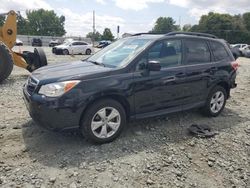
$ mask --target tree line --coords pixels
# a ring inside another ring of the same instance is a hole
[[[222,14],[210,12],[206,15],[201,16],[198,25],[193,25],[187,24],[180,28],[180,26],[176,25],[174,20],[170,17],[162,17],[158,18],[153,29],[148,33],[164,34],[173,31],[181,31],[200,32],[213,34],[220,38],[226,39],[229,43],[246,43],[250,44],[250,12],[245,13],[242,15],[238,15]]]
[[[213,34],[228,41],[230,43],[250,43],[250,11],[243,14],[236,15],[213,13],[215,12],[211,12],[206,15],[202,15],[197,25],[186,24],[182,28],[178,25],[176,23],[173,18],[169,17],[159,17],[156,21],[154,27],[148,33],[161,34],[165,34],[172,31],[180,31],[203,32]],[[52,10],[38,9],[40,10],[26,10],[26,19],[19,14],[18,13],[17,20],[17,24],[18,34],[27,35],[50,36],[62,36],[66,34],[65,27],[65,18],[63,15],[59,16]],[[90,32],[85,36],[95,41],[105,40],[109,40],[113,41],[115,37],[114,36],[109,28],[105,28],[102,34],[98,31],[94,33]],[[5,17],[0,17],[0,27],[4,22]]]

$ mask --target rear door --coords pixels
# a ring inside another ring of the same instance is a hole
[[[79,42],[79,53],[85,54],[87,46],[87,43],[83,42]]]
[[[194,107],[198,105],[202,105],[206,99],[208,91],[208,85],[212,78],[213,70],[217,68],[213,67],[212,58],[209,47],[208,43],[206,40],[190,38],[185,38],[184,41],[184,61],[186,77],[186,84],[183,90],[184,94],[185,92],[184,108]]]
[[[69,53],[72,54],[78,54],[79,52],[79,46],[78,42],[73,42],[70,47]]]

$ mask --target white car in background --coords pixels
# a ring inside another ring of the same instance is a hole
[[[93,48],[91,44],[81,41],[68,41],[60,45],[58,45],[52,48],[52,53],[57,54],[69,55],[82,54],[90,55],[93,51]]]
[[[235,48],[239,48],[240,49],[245,47],[249,45],[247,44],[231,44],[231,47]]]
[[[240,52],[240,55],[243,56],[243,52],[241,52],[245,49],[244,48],[248,47],[248,44],[232,44],[231,47],[234,48],[238,48]]]

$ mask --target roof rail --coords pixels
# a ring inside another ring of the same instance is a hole
[[[212,38],[219,38],[217,36],[210,34],[205,33],[193,32],[171,32],[169,33],[168,33],[164,36],[168,36],[181,35],[185,35],[198,36]]]
[[[163,35],[165,34],[155,33],[151,33],[147,32],[149,33],[144,32],[146,33],[143,32],[141,33],[132,34],[131,36],[135,36],[144,35]]]
[[[149,36],[151,34],[152,36],[152,33],[137,33],[135,34],[130,35],[132,36],[136,36],[148,34]]]

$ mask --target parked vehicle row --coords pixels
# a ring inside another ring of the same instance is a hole
[[[79,50],[81,53],[81,54],[85,54],[90,55],[93,50],[90,46],[92,45],[82,41],[75,41],[72,39],[66,39],[64,40],[66,41],[62,42],[58,39],[52,39],[49,43],[49,47],[56,47],[56,50],[57,48],[59,52],[62,47],[65,47],[64,49],[68,48],[67,49],[69,53],[65,53],[66,51],[63,52],[66,54],[71,54],[71,52],[72,50],[76,52],[78,54]],[[43,46],[43,43],[41,39],[39,38],[33,38],[31,42],[31,45],[34,46],[39,46],[39,47]],[[101,41],[98,46],[101,48],[105,47],[111,43],[112,42],[106,41]],[[17,38],[16,41],[15,45],[18,46],[23,46],[23,41]],[[70,48],[65,46],[72,45],[72,49]],[[89,46],[89,48],[87,51],[86,47]],[[76,46],[78,47],[76,50]],[[83,45],[84,47],[84,48],[82,47]],[[54,48],[53,52],[55,50]],[[81,48],[83,49],[80,49]]]
[[[231,45],[232,49],[237,50],[239,51],[240,55],[241,56],[246,57],[250,57],[249,50],[250,45],[246,44],[233,44]]]
[[[31,117],[40,126],[56,131],[75,128],[79,129],[84,136],[95,142],[102,143],[109,142],[118,137],[129,120],[156,116],[200,107],[207,116],[217,116],[222,112],[229,97],[231,89],[237,86],[235,82],[238,65],[227,44],[222,40],[208,34],[181,32],[176,32],[163,35],[141,35],[120,39],[83,61],[71,62],[47,66],[32,73],[25,85],[23,91],[26,105]],[[56,49],[69,50],[74,47],[73,43],[79,43],[75,41]],[[89,46],[85,44],[85,50],[85,54]]]

